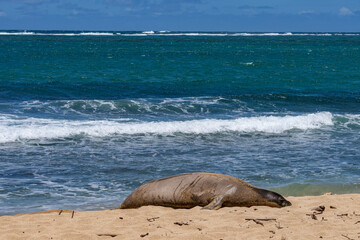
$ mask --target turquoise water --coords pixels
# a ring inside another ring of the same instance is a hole
[[[118,206],[131,191],[144,182],[157,178],[188,172],[206,171],[233,175],[257,186],[273,189],[286,195],[320,194],[331,191],[337,193],[360,192],[360,42],[360,33],[190,33],[168,32],[89,32],[0,31],[0,214],[12,214],[59,208],[82,210],[106,209]]]

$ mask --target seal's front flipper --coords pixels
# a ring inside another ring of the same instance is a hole
[[[217,197],[211,202],[207,205],[202,208],[202,209],[213,210],[217,210],[221,207],[224,202],[224,198],[223,196],[219,196]]]

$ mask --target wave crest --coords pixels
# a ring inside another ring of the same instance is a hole
[[[64,138],[82,135],[93,137],[108,137],[114,135],[120,135],[124,134],[128,135],[141,134],[169,135],[178,133],[183,134],[205,134],[234,132],[245,133],[258,132],[278,134],[293,129],[305,130],[318,128],[328,125],[333,125],[333,115],[328,112],[322,112],[318,113],[296,116],[269,116],[240,118],[228,120],[214,119],[189,120],[183,121],[138,122],[127,119],[88,121],[78,121],[47,119],[32,118],[24,119],[17,119],[10,116],[4,116],[0,117],[0,143],[19,141],[33,139],[43,139]]]
[[[124,37],[131,36],[129,37],[136,36],[195,36],[204,37],[202,36],[217,37],[241,37],[268,36],[272,37],[277,36],[337,36],[359,36],[359,33],[322,33],[306,32],[302,33],[282,32],[233,32],[180,32],[158,31],[128,32],[51,32],[41,31],[37,32],[33,31],[30,32],[26,31],[0,31],[0,35],[25,35],[48,36],[120,36]]]

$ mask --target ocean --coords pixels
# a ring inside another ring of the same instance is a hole
[[[0,33],[0,215],[24,213],[53,209],[97,210],[117,207],[136,187],[149,180],[189,172],[214,172],[235,176],[257,186],[274,190],[282,194],[296,196],[322,194],[328,192],[339,193],[360,193],[360,33],[269,33],[189,32],[149,31],[144,32],[18,31],[2,31]]]

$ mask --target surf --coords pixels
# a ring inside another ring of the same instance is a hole
[[[234,132],[241,133],[251,133],[258,132],[274,134],[278,134],[295,129],[303,131],[320,128],[324,126],[330,126],[334,125],[333,116],[330,112],[321,112],[303,115],[293,116],[289,115],[285,116],[274,116],[244,117],[233,119],[199,119],[179,121],[132,121],[128,119],[100,120],[89,121],[83,120],[79,121],[35,118],[20,119],[7,116],[0,117],[0,143],[19,141],[33,139],[43,139],[64,138],[76,136],[107,137],[114,135],[137,135],[141,134],[160,135],[185,134],[209,134]]]

